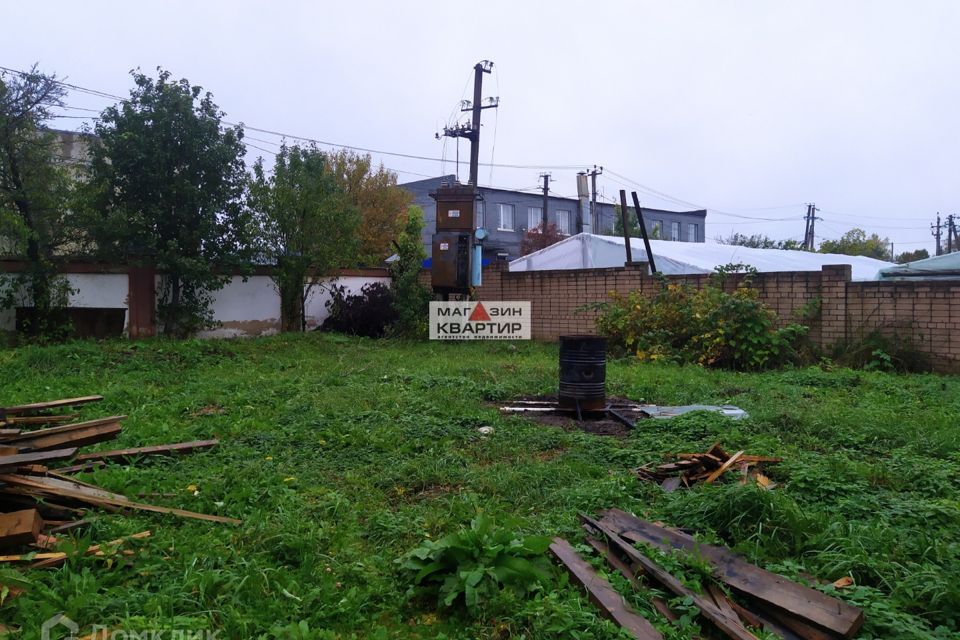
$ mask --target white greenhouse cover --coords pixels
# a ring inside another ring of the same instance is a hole
[[[851,264],[853,280],[874,280],[882,268],[894,267],[893,263],[862,256],[851,256],[836,254],[822,254],[802,251],[752,248],[714,243],[695,243],[659,240],[650,240],[657,269],[664,274],[688,274],[711,273],[719,266],[739,263],[751,266],[762,272],[819,271],[825,265]],[[581,233],[563,240],[551,246],[509,262],[509,271],[523,271],[602,268],[623,266],[625,262],[624,238]],[[636,261],[647,261],[642,238],[631,238],[632,257]]]
[[[878,274],[878,280],[906,280],[910,281],[928,279],[960,279],[960,252],[955,252],[894,266],[880,270]]]

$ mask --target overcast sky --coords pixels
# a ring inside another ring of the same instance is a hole
[[[929,227],[937,213],[960,213],[960,3],[953,1],[838,1],[502,2],[225,2],[13,2],[4,2],[0,65],[24,70],[34,62],[80,86],[125,96],[131,87],[130,70],[162,67],[211,91],[230,121],[331,142],[435,158],[446,155],[447,163],[377,155],[405,181],[454,171],[455,143],[434,140],[434,133],[458,114],[458,100],[472,97],[472,66],[481,59],[493,60],[494,74],[485,76],[483,96],[500,96],[500,109],[484,111],[481,152],[483,162],[545,166],[605,166],[602,193],[615,198],[620,188],[637,189],[645,206],[673,209],[691,208],[680,201],[708,208],[707,238],[738,232],[802,239],[806,201],[819,206],[818,236],[834,238],[855,225],[891,238],[899,251],[934,247]],[[519,188],[535,187],[540,169],[480,168],[480,183]],[[558,194],[576,195],[575,170],[552,169]],[[74,92],[68,100],[72,107],[101,110],[110,100]],[[247,142],[274,152],[279,138],[249,130]],[[76,117],[57,121],[60,128],[78,128],[84,120]],[[460,158],[470,154],[464,141]],[[71,110],[72,117],[93,113]]]

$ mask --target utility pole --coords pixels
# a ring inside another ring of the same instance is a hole
[[[601,234],[604,232],[600,227],[596,202],[597,196],[597,176],[603,174],[603,167],[595,165],[592,170],[586,172],[591,178],[591,192],[590,211],[592,232],[596,234]]]
[[[548,225],[548,205],[549,183],[552,177],[550,173],[543,173],[539,175],[543,182],[542,188],[543,196],[541,219],[541,233],[545,233]]]
[[[954,218],[954,214],[947,215],[947,253],[952,253],[954,250],[954,242],[953,242],[955,233]]]
[[[942,255],[941,235],[941,231],[942,227],[941,220],[939,212],[938,211],[937,216],[936,225],[931,225],[931,234],[935,237],[936,241],[936,256]]]
[[[493,61],[483,60],[474,66],[474,84],[473,101],[461,101],[461,112],[472,112],[472,120],[467,124],[444,128],[442,136],[457,138],[466,138],[470,140],[471,144],[469,184],[476,187],[478,182],[479,150],[481,115],[483,109],[499,107],[499,97],[492,97],[487,99],[487,104],[482,104],[482,82],[484,73],[491,73],[493,66]],[[440,139],[441,134],[437,133],[435,138]]]
[[[806,216],[805,215],[806,225],[804,243],[804,249],[808,251],[814,251],[815,239],[815,221],[818,219],[815,214],[819,209],[816,208],[815,203],[809,203]]]

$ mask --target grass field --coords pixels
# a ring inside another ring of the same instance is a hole
[[[494,598],[475,617],[458,608],[437,611],[435,598],[410,589],[413,580],[394,561],[426,538],[437,539],[485,513],[500,527],[526,534],[562,535],[580,542],[575,513],[613,506],[700,532],[701,538],[731,544],[755,562],[791,577],[806,572],[831,581],[850,574],[858,586],[832,592],[866,609],[862,638],[960,638],[960,380],[948,377],[802,369],[758,374],[716,372],[690,367],[613,362],[608,366],[608,393],[659,404],[733,403],[749,411],[751,419],[736,422],[702,412],[667,421],[646,421],[626,439],[569,432],[498,414],[490,401],[555,391],[556,345],[489,343],[399,343],[310,334],[244,341],[79,343],[0,350],[0,405],[97,393],[106,400],[84,408],[83,417],[128,414],[120,440],[101,447],[137,446],[218,437],[220,448],[172,461],[152,460],[86,474],[81,478],[132,497],[141,492],[176,493],[153,502],[244,519],[240,527],[191,521],[168,516],[99,514],[81,544],[101,542],[146,529],[153,530],[129,565],[90,557],[74,557],[64,568],[18,575],[0,568],[0,583],[25,585],[28,592],[0,605],[0,622],[20,630],[13,637],[38,638],[40,623],[61,610],[87,630],[95,623],[113,628],[220,630],[219,638],[612,638],[618,631],[559,577],[529,598]],[[717,440],[728,449],[785,457],[768,472],[781,487],[769,492],[732,483],[666,493],[633,477],[629,469],[676,451],[704,451]],[[671,638],[690,638],[691,628],[672,628],[654,614],[645,594],[627,597]],[[495,427],[487,438],[477,431],[482,425]]]

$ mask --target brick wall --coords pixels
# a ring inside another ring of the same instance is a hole
[[[873,330],[912,336],[916,346],[929,355],[937,371],[960,372],[960,281],[894,282],[852,282],[850,265],[827,265],[818,272],[761,273],[753,278],[761,298],[786,323],[797,319],[807,305],[820,299],[820,317],[809,322],[811,339],[817,346],[828,347],[839,341],[857,338]],[[483,285],[476,290],[480,300],[530,300],[532,305],[534,339],[551,341],[564,334],[593,333],[596,312],[583,309],[584,305],[605,301],[612,290],[624,294],[635,289],[652,295],[658,285],[648,274],[645,263],[604,269],[509,272],[504,264],[495,264],[483,272]],[[667,276],[668,281],[702,287],[709,279],[708,275]],[[724,286],[736,287],[737,276],[732,276]]]

